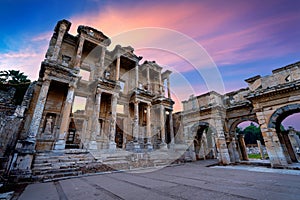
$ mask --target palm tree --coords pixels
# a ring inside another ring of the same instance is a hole
[[[0,71],[0,82],[6,84],[10,84],[14,85],[22,83],[29,83],[30,81],[24,73],[19,71],[20,70],[10,70],[6,71]]]

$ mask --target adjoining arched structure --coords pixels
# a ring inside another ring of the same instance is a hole
[[[183,135],[188,135],[191,131],[191,127],[199,121],[206,121],[213,125],[216,129],[216,140],[217,148],[221,156],[220,162],[224,164],[239,162],[240,158],[236,145],[235,130],[237,125],[243,121],[253,121],[259,124],[267,151],[272,167],[286,167],[291,160],[290,156],[285,149],[287,137],[280,133],[280,124],[287,116],[300,111],[300,62],[298,62],[287,66],[273,70],[271,75],[263,77],[259,76],[255,76],[246,80],[248,87],[222,95],[213,91],[197,96],[192,96],[187,100],[183,102],[182,122],[183,126]],[[297,161],[294,157],[291,159]],[[293,148],[296,146],[292,144]]]
[[[300,112],[300,104],[296,103],[297,104],[293,104],[287,105],[277,109],[271,116],[268,124],[268,128],[270,128],[275,129],[282,147],[288,163],[296,162],[300,162],[300,158],[297,151],[297,148],[299,148],[299,142],[294,138],[297,136],[293,136],[288,132],[290,131],[282,130],[281,128],[281,124],[284,119],[290,115]]]
[[[217,152],[215,138],[214,133],[216,132],[215,128],[210,125],[209,123],[200,121],[194,124],[191,129],[194,138],[193,142],[195,155],[196,160],[205,159],[212,159],[217,158]]]

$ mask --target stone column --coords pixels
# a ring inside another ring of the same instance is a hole
[[[112,108],[111,112],[112,112],[111,116],[110,127],[109,144],[109,149],[113,150],[116,149],[115,137],[116,129],[116,111],[118,95],[117,94],[113,94],[112,96],[111,103],[111,108]]]
[[[59,131],[59,135],[58,139],[55,144],[54,149],[56,150],[65,149],[65,138],[67,133],[68,133],[70,117],[71,110],[74,97],[75,87],[75,83],[71,83],[73,84],[69,86],[69,91],[68,89],[67,97],[65,101],[61,118],[61,122]]]
[[[136,143],[138,141],[139,129],[139,101],[135,100],[137,101],[134,101],[134,118],[133,122],[134,120],[133,129],[133,138]]]
[[[116,81],[119,81],[119,78],[120,74],[119,76],[120,72],[120,57],[118,54],[116,65],[116,78],[115,76]]]
[[[262,161],[264,159],[265,159],[262,146],[261,143],[261,141],[259,140],[257,140],[258,149],[259,149]]]
[[[99,133],[100,135],[101,129],[100,131],[99,116],[100,113],[101,97],[102,92],[98,88],[95,100],[94,108],[93,112],[93,116],[92,120],[93,120],[92,124],[92,128],[91,137],[89,145],[89,149],[97,149],[97,145],[96,138]]]
[[[235,138],[236,137],[232,137],[232,145],[234,153],[235,162],[239,163],[240,161],[240,156],[238,151],[237,142]]]
[[[175,143],[174,129],[173,124],[173,120],[172,111],[169,111],[169,121],[170,133],[171,141],[171,145],[174,145]]]
[[[168,76],[167,81],[167,86],[168,94],[168,98],[171,98],[170,85],[170,79]]]
[[[67,27],[66,25],[62,23],[59,28],[58,34],[55,46],[54,47],[53,53],[51,59],[51,60],[56,61],[57,61],[61,47],[61,46]]]
[[[37,101],[29,129],[27,139],[29,141],[35,141],[37,133],[38,133],[41,120],[44,109],[50,84],[50,80],[46,79],[45,79],[40,90],[39,96]]]
[[[138,88],[139,86],[139,76],[138,67],[138,63],[136,63],[135,72],[135,87]]]
[[[149,150],[153,150],[153,147],[151,141],[152,136],[151,133],[151,105],[149,102],[147,105],[147,149]]]
[[[159,94],[162,95],[162,87],[163,87],[161,74],[159,72]]]
[[[249,160],[246,147],[245,140],[244,141],[244,136],[245,135],[241,134],[239,136],[239,142],[242,155],[242,156],[244,160]]]
[[[150,69],[148,66],[146,70],[147,70],[147,90],[150,91]]]
[[[80,70],[80,65],[82,53],[84,41],[86,39],[82,38],[84,37],[80,35],[79,38],[79,42],[76,55],[74,68],[78,70]]]
[[[161,135],[161,148],[165,148],[167,147],[166,143],[165,130],[165,123],[166,119],[165,114],[165,109],[163,105],[161,105],[160,110],[160,119]]]

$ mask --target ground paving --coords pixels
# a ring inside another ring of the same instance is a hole
[[[229,199],[282,199],[300,199],[300,176],[299,171],[294,170],[295,173],[283,173],[275,169],[262,168],[256,167],[255,171],[249,170],[250,166],[212,167],[205,167],[216,161],[201,161],[163,168],[155,170],[154,169],[138,170],[130,173],[126,172],[87,176],[44,183],[29,184],[19,198],[21,200],[38,200],[42,199],[57,200],[101,199],[141,199],[145,200],[150,199]]]

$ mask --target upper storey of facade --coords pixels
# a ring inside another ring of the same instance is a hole
[[[79,85],[95,85],[100,84],[103,89],[112,90],[118,90],[125,95],[134,93],[144,94],[148,94],[148,97],[163,96],[169,98],[164,89],[169,79],[170,71],[162,72],[162,68],[156,63],[152,61],[146,61],[140,65],[139,63],[142,57],[135,55],[133,47],[123,47],[118,45],[111,51],[106,50],[111,42],[110,38],[101,32],[91,27],[83,26],[78,27],[76,36],[69,34],[71,23],[66,20],[62,20],[57,23],[55,28],[44,60],[40,72],[40,80],[51,76],[54,80],[67,83],[73,79],[79,79]]]

